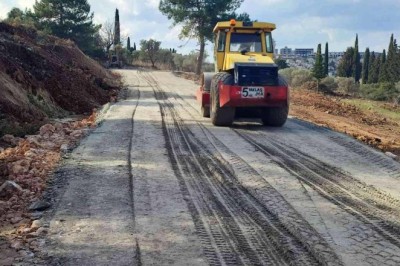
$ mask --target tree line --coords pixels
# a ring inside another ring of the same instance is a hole
[[[399,104],[400,98],[400,50],[392,33],[389,43],[387,53],[385,49],[379,54],[366,48],[363,59],[362,65],[361,66],[360,57],[358,51],[358,35],[356,39],[355,47],[349,47],[346,51],[338,66],[338,76],[347,77],[354,77],[356,83],[359,84],[359,88],[360,92],[364,97],[375,100],[389,100]]]
[[[390,38],[388,52],[384,49],[382,53],[376,54],[367,47],[365,51],[362,66],[360,60],[360,56],[358,50],[358,35],[356,39],[355,47],[348,47],[338,66],[338,76],[345,77],[354,77],[356,82],[361,82],[363,84],[373,84],[389,82],[390,83],[395,83],[400,81],[400,51],[393,33]]]
[[[192,51],[188,54],[183,54],[179,53],[173,48],[161,48],[161,42],[153,39],[147,40],[141,40],[139,49],[131,54],[131,59],[130,59],[133,64],[140,65],[150,66],[154,68],[158,68],[166,70],[171,70],[189,72],[195,72],[196,70],[199,55],[199,51]],[[214,71],[214,63],[207,63],[203,62],[202,66],[202,70],[207,72]],[[207,53],[204,53],[204,58],[208,57]]]
[[[343,94],[375,100],[390,101],[396,104],[400,104],[400,52],[396,41],[392,35],[390,40],[389,47],[391,60],[384,50],[382,54],[376,54],[368,49],[367,47],[362,61],[358,48],[358,34],[356,36],[354,47],[349,47],[340,60],[338,65],[336,78],[328,75],[329,61],[329,55],[328,42],[325,46],[325,54],[323,55],[321,51],[321,44],[318,44],[314,65],[311,71],[306,69],[288,68],[281,68],[279,72],[288,81],[289,85],[295,88],[317,89],[322,92],[330,94]]]

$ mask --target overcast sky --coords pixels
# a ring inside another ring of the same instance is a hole
[[[277,27],[273,34],[278,49],[287,46],[293,48],[316,48],[317,44],[328,42],[331,51],[343,51],[354,43],[356,32],[359,36],[360,51],[364,51],[366,47],[376,51],[381,51],[387,48],[391,34],[394,33],[395,38],[400,38],[400,0],[327,0],[323,1],[315,0],[300,1],[296,0],[245,0],[237,12],[247,12],[253,20],[263,21],[275,23]],[[89,0],[96,23],[102,23],[107,20],[113,21],[115,8],[119,8],[121,28],[122,33],[130,36],[132,42],[138,43],[141,39],[153,38],[162,42],[161,46],[165,48],[177,48],[178,52],[186,53],[197,48],[196,41],[179,40],[180,27],[171,27],[172,23],[158,11],[159,0]],[[7,13],[12,7],[31,8],[35,0],[0,0],[0,17],[5,18]],[[212,46],[208,44],[209,51]]]

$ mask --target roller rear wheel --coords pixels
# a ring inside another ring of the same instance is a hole
[[[288,117],[289,107],[288,105],[283,107],[266,108],[262,110],[262,115],[261,120],[262,118],[263,125],[276,127],[280,127],[284,125]],[[285,86],[287,87],[288,85],[285,79],[280,75],[278,76],[279,82],[279,86]]]
[[[288,107],[286,106],[284,107],[264,108],[262,111],[262,118],[263,125],[276,127],[280,127],[284,125],[287,119],[288,115]]]
[[[225,72],[221,72],[216,74],[213,78],[211,82],[210,105],[210,115],[213,125],[220,126],[228,126],[232,125],[234,119],[235,113],[235,107],[220,107],[220,98],[218,86],[219,82],[225,85],[233,85],[233,76],[230,74]]]

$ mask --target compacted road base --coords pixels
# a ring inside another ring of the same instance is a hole
[[[319,265],[400,265],[400,165],[388,157],[341,134],[292,118],[281,128],[264,127],[257,121],[237,121],[231,128],[213,127],[208,119],[201,117],[194,95],[198,85],[165,72],[154,72],[143,70],[121,70],[128,88],[128,98],[112,106],[106,115],[104,123],[82,142],[57,171],[57,178],[64,180],[56,205],[50,218],[50,229],[46,248],[49,259],[48,264],[58,265]]]

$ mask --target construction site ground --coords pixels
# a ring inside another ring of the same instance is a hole
[[[292,93],[290,114],[296,117],[349,135],[367,144],[383,151],[392,153],[400,157],[400,106],[389,103],[373,101],[363,99],[345,98],[337,96],[328,96],[308,90],[294,89]]]
[[[0,257],[9,264],[68,265],[350,265],[400,265],[400,163],[383,152],[399,153],[400,126],[396,116],[389,116],[356,106],[347,100],[303,90],[291,90],[291,116],[282,128],[263,127],[257,120],[239,120],[231,127],[216,127],[200,115],[200,108],[194,97],[198,85],[193,81],[177,77],[171,73],[139,69],[117,71],[123,76],[127,89],[125,98],[112,105],[104,115],[103,123],[89,133],[73,151],[66,154],[52,175],[45,194],[50,207],[46,210],[21,216],[31,223],[28,230],[19,229],[21,237],[1,247],[11,246],[8,257]],[[43,127],[42,135],[69,130]],[[388,110],[396,114],[398,110],[387,105]]]

